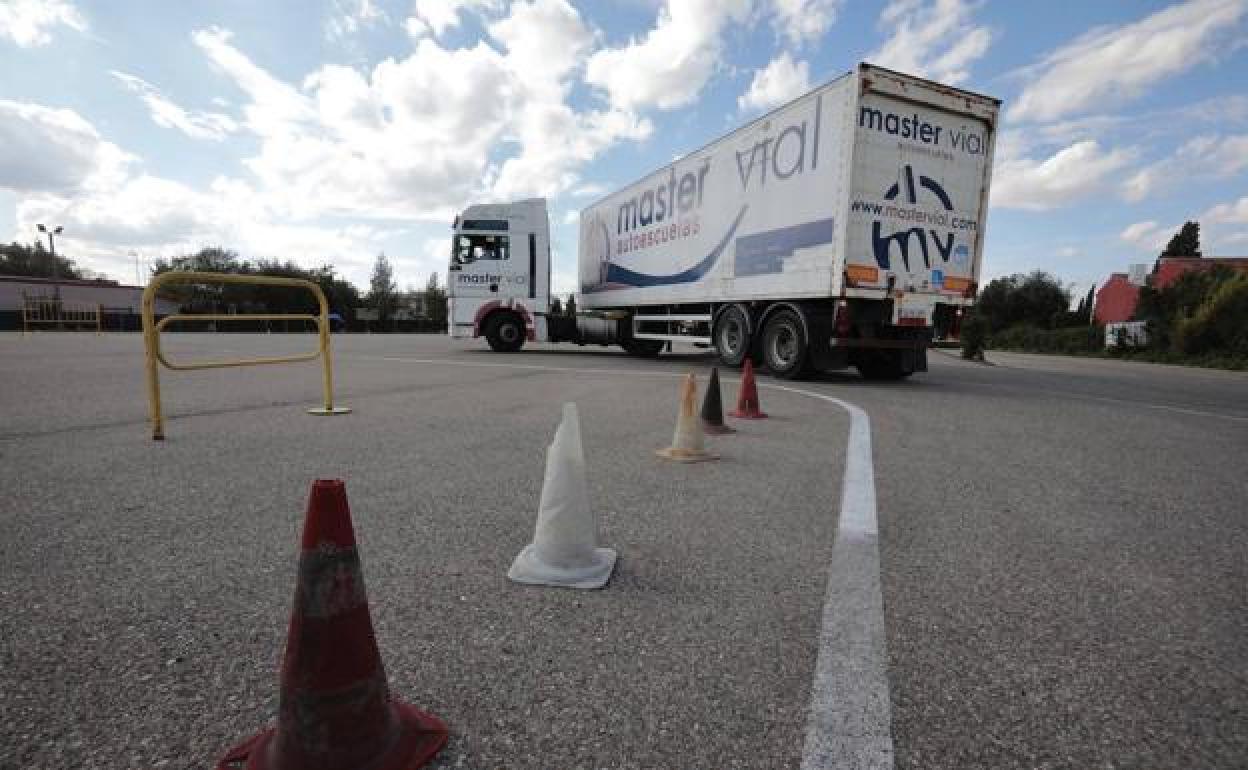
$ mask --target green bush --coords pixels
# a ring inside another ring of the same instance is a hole
[[[990,336],[987,347],[1028,352],[1074,354],[1100,352],[1104,347],[1104,328],[1099,326],[1087,326],[1053,329],[1044,329],[1029,325],[1016,325]]]
[[[988,329],[988,322],[984,317],[972,310],[966,315],[961,326],[960,339],[963,359],[983,361]]]
[[[1221,283],[1190,317],[1180,318],[1175,325],[1173,343],[1176,350],[1187,355],[1197,355],[1211,353],[1224,353],[1234,355],[1248,355],[1248,274],[1239,274]]]

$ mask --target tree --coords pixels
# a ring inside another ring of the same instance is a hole
[[[393,278],[393,269],[385,255],[381,252],[375,261],[370,281],[370,290],[366,300],[367,305],[377,311],[378,320],[384,323],[392,317],[397,306],[397,286]]]
[[[574,294],[569,294],[568,299],[564,306],[564,314],[569,317],[575,317],[577,312],[577,306]]]
[[[553,296],[551,300],[548,314],[552,316],[561,316],[563,313],[563,309],[561,301],[558,296]]]
[[[447,290],[439,285],[439,272],[432,272],[429,277],[424,293],[425,312],[429,319],[438,323],[445,323],[447,316]]]
[[[152,273],[156,275],[175,270],[250,275],[265,275],[301,279],[317,283],[325,295],[331,312],[336,312],[348,319],[359,302],[359,292],[350,282],[337,277],[331,264],[313,269],[304,268],[292,262],[261,258],[253,261],[240,258],[236,252],[219,247],[208,247],[194,254],[156,260]],[[319,307],[313,294],[301,288],[243,284],[175,284],[162,289],[161,296],[179,303],[190,313],[318,314]]]
[[[1176,344],[1175,331],[1184,319],[1194,316],[1203,304],[1224,284],[1236,276],[1233,270],[1223,265],[1215,265],[1211,270],[1193,270],[1183,273],[1169,286],[1159,289],[1146,286],[1141,288],[1133,319],[1147,322],[1149,347],[1162,350],[1170,349]]]
[[[1160,257],[1201,257],[1200,240],[1200,227],[1198,222],[1188,220],[1172,238],[1160,255]]]
[[[1038,269],[1027,275],[1017,274],[992,280],[981,292],[977,304],[978,313],[987,323],[991,334],[1013,326],[1028,325],[1044,328],[1051,328],[1063,322],[1070,304],[1070,293],[1055,277]]]
[[[1086,295],[1081,297],[1079,304],[1074,314],[1073,320],[1077,323],[1082,325],[1091,323],[1092,319],[1095,302],[1095,291],[1096,287],[1094,284],[1088,291]]]
[[[41,242],[37,242],[32,246],[15,242],[6,245],[0,244],[0,274],[28,277],[77,279],[84,277],[72,260],[60,255],[54,256],[44,248]]]

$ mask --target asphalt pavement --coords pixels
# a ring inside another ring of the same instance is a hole
[[[834,549],[849,419],[833,404],[766,387],[762,395],[770,420],[737,424],[739,435],[711,439],[721,461],[671,466],[652,454],[672,437],[679,373],[708,371],[710,357],[694,350],[643,362],[603,348],[546,348],[507,355],[433,336],[336,336],[338,401],[356,411],[329,419],[303,414],[320,399],[319,373],[312,364],[162,374],[168,441],[149,441],[138,335],[0,335],[0,614],[0,767],[204,767],[275,716],[277,673],[293,588],[297,535],[311,479],[343,477],[352,503],[379,642],[394,692],[449,722],[453,740],[434,766],[445,768],[786,768],[800,765]],[[891,730],[897,768],[1244,767],[1248,748],[1248,375],[1133,363],[989,353],[990,367],[934,352],[930,371],[900,384],[868,383],[851,374],[822,377],[799,387],[859,405],[871,420]],[[605,591],[577,592],[513,585],[504,572],[532,534],[546,445],[566,400],[580,405],[592,499],[602,518],[603,544],[620,549],[620,565]],[[310,335],[185,335],[167,336],[174,357],[251,355],[311,348]],[[727,376],[724,399],[736,397],[735,377]]]

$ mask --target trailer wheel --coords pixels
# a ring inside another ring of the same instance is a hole
[[[731,305],[721,313],[715,324],[713,340],[720,362],[726,367],[740,367],[751,349],[750,326],[744,311],[738,305]]]
[[[502,312],[492,315],[487,321],[485,331],[486,339],[492,350],[499,352],[515,352],[521,349],[525,340],[525,327],[523,322],[517,314],[509,312]]]
[[[808,367],[809,345],[804,333],[802,322],[795,312],[789,309],[781,309],[769,318],[764,328],[762,338],[762,350],[764,361],[773,374],[785,379],[798,379],[805,375]]]

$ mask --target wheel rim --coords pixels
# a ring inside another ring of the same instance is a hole
[[[745,335],[744,326],[738,317],[731,315],[724,320],[720,333],[720,347],[728,356],[734,356],[740,352]]]
[[[776,327],[771,336],[770,345],[771,360],[781,368],[786,369],[793,365],[798,354],[798,338],[796,330],[790,324],[783,324]]]
[[[517,325],[513,322],[508,322],[501,325],[499,331],[500,339],[508,343],[514,343],[519,337],[519,333]]]

